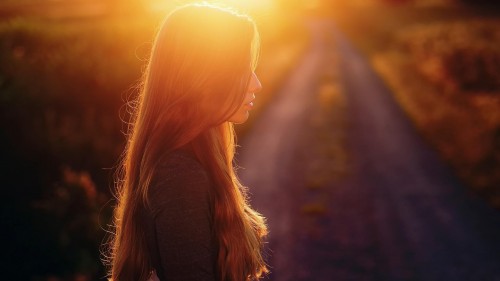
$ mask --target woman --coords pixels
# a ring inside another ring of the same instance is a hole
[[[182,6],[168,16],[157,35],[136,107],[127,145],[122,162],[117,194],[118,204],[115,210],[115,234],[111,246],[111,279],[117,281],[154,279],[156,273],[160,280],[255,280],[267,271],[261,255],[262,239],[267,230],[262,216],[253,210],[246,201],[245,190],[238,180],[233,167],[234,141],[233,123],[241,123],[246,121],[254,99],[261,86],[254,72],[258,49],[258,36],[254,22],[250,18],[228,10],[204,4]]]

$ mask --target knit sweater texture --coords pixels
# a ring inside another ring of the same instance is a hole
[[[216,252],[217,248],[212,229],[213,217],[213,205],[210,194],[212,187],[212,183],[206,171],[198,161],[189,152],[176,151],[166,156],[154,175],[148,193],[149,206],[143,209],[143,220],[145,224],[145,233],[149,251],[152,259],[152,263],[157,275],[161,281],[176,280],[184,280],[211,281],[215,280]]]

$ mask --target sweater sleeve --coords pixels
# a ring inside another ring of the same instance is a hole
[[[215,260],[213,253],[213,244],[211,226],[211,212],[209,191],[210,193],[211,183],[206,172],[196,160],[185,155],[179,154],[173,154],[162,166],[153,180],[150,190],[150,201],[154,216],[154,221],[161,266],[161,271],[167,280],[215,280],[214,272]]]

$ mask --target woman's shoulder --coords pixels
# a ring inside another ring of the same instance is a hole
[[[158,171],[167,171],[179,173],[202,173],[207,174],[204,168],[196,158],[194,155],[187,151],[181,150],[175,150],[162,156],[160,161]]]
[[[197,201],[203,201],[207,200],[211,185],[210,179],[206,170],[193,155],[187,152],[178,150],[180,151],[174,151],[163,156],[161,161],[154,173],[149,190],[148,195],[154,205],[158,206],[168,202],[175,202],[182,203],[186,199]]]

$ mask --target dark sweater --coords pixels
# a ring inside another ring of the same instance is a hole
[[[195,280],[199,281],[208,280],[215,280],[216,246],[212,233],[212,217],[213,204],[210,198],[210,192],[212,184],[206,171],[196,159],[187,152],[177,151],[165,157],[152,179],[148,194],[150,209],[146,208],[143,213],[144,217],[146,238],[153,265],[160,280]]]

